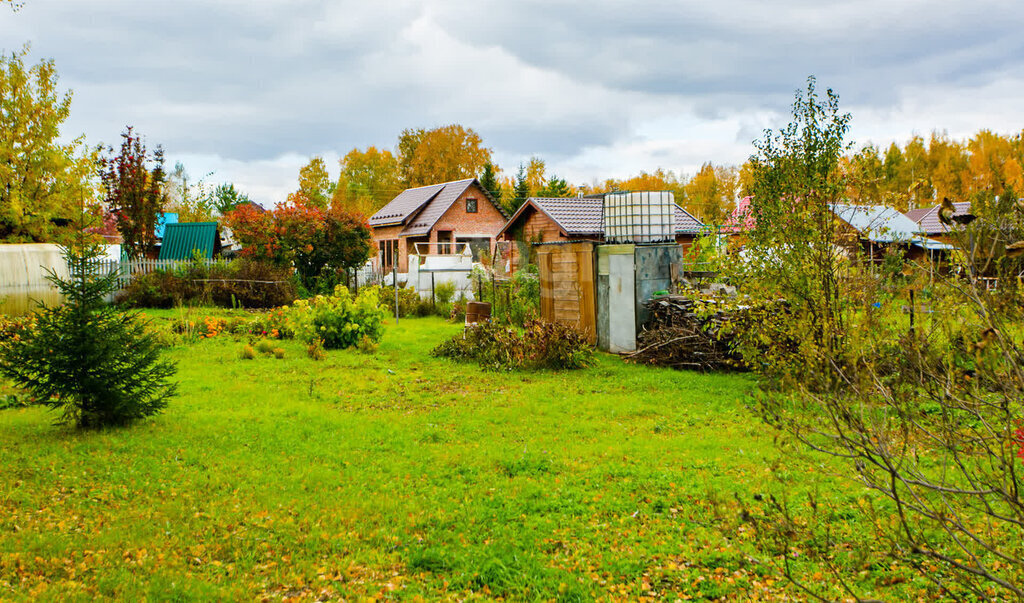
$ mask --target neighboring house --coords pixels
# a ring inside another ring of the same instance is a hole
[[[472,251],[474,261],[478,260],[481,252],[491,253],[498,233],[506,221],[507,216],[497,203],[475,178],[407,189],[369,218],[368,222],[380,250],[377,265],[379,269],[390,270],[397,262],[397,270],[404,273],[408,271],[408,256],[421,253],[438,254],[451,254],[468,245]]]
[[[191,260],[197,253],[201,258],[211,259],[216,255],[220,255],[221,245],[217,222],[196,222],[192,223],[169,223],[164,225],[163,239],[159,253],[159,260]]]
[[[943,224],[939,218],[939,204],[931,207],[912,209],[906,212],[905,216],[918,224],[921,232],[926,236],[945,243],[956,245],[957,239],[954,228]],[[966,215],[971,213],[971,207],[970,202],[957,202],[953,204],[955,209],[954,216]]]
[[[546,198],[532,196],[517,211],[499,232],[499,241],[520,241],[525,243],[544,242],[589,241],[600,242],[604,240],[604,200],[600,197]],[[689,247],[704,225],[680,206],[675,205],[675,241],[685,248]],[[519,250],[513,245],[511,251],[513,265],[518,265]]]
[[[833,213],[846,225],[840,232],[840,243],[848,246],[856,245],[871,262],[879,262],[883,259],[887,250],[894,247],[904,250],[906,259],[914,260],[948,252],[952,246],[924,236],[919,225],[903,214],[889,207],[876,205],[862,205],[832,204]]]

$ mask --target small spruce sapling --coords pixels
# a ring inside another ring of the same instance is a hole
[[[102,264],[102,250],[98,245],[89,243],[80,235],[75,243],[65,248],[63,254],[69,269],[69,278],[64,279],[51,270],[47,277],[59,290],[67,301],[61,306],[41,308],[37,313],[37,324],[19,339],[9,340],[0,345],[0,373],[27,390],[39,401],[60,412],[58,423],[72,423],[83,429],[125,425],[161,411],[176,392],[176,386],[168,380],[177,371],[172,364],[159,358],[160,343],[134,313],[125,313],[105,303],[104,297],[117,288],[117,272],[105,273]]]

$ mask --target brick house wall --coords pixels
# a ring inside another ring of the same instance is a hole
[[[463,193],[439,219],[430,231],[431,252],[437,253],[438,232],[443,231],[451,232],[453,241],[468,237],[484,237],[488,239],[488,251],[493,250],[497,234],[506,223],[506,218],[488,199],[478,185],[472,184]],[[467,212],[467,199],[476,199],[476,212]]]

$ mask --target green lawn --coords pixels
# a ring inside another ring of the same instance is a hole
[[[432,346],[461,328],[437,319],[412,319],[389,325],[377,352],[332,351],[322,363],[309,360],[300,342],[282,341],[286,358],[240,359],[242,342],[223,335],[166,352],[179,368],[180,394],[162,415],[127,429],[80,433],[50,424],[54,415],[39,407],[0,411],[0,448],[4,452],[0,486],[0,599],[255,599],[504,597],[514,599],[762,598],[803,597],[753,541],[757,495],[773,493],[793,501],[797,514],[806,513],[808,491],[842,509],[865,495],[862,488],[834,476],[831,462],[780,450],[774,436],[746,406],[754,382],[743,375],[705,375],[626,365],[619,358],[599,353],[596,366],[579,372],[495,373],[427,355]],[[885,598],[916,598],[927,585],[905,568],[883,566],[854,548],[836,561],[863,593]],[[793,547],[794,566],[834,598],[845,596],[832,575],[809,552]],[[836,537],[871,541],[849,515],[837,515]],[[168,321],[180,310],[149,313]]]

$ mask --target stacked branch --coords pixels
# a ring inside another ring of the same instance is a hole
[[[638,336],[636,351],[626,356],[627,360],[636,363],[705,371],[740,370],[744,368],[740,357],[731,350],[731,338],[722,328],[736,316],[740,310],[725,307],[715,312],[706,312],[702,305],[717,303],[713,300],[698,301],[689,297],[673,295],[650,300],[645,304],[652,317]]]

